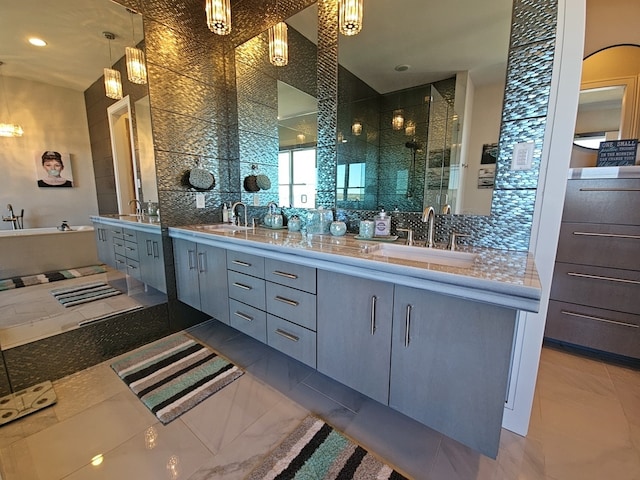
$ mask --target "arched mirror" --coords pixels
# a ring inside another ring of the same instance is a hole
[[[574,138],[574,152],[572,156],[572,167],[596,166],[597,152],[601,142],[611,140],[635,139],[639,138],[640,128],[638,106],[640,98],[640,45],[618,45],[598,51],[584,59],[582,73],[581,86]]]

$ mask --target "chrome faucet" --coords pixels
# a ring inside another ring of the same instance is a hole
[[[268,213],[275,213],[278,206],[276,202],[272,201],[269,201],[267,205]]]
[[[236,212],[237,207],[240,205],[244,207],[244,226],[248,228],[247,215],[247,208],[246,204],[240,201],[238,201],[234,203],[233,204],[230,211],[231,218],[231,222],[233,225],[237,225],[237,218],[238,216]]]
[[[451,213],[451,207],[449,204],[445,204],[442,208],[441,213],[444,215],[450,215]]]
[[[129,207],[132,203],[135,203],[136,205],[136,210],[135,214],[138,215],[142,215],[143,211],[141,202],[137,199],[133,199],[128,202]]]
[[[425,247],[431,248],[434,246],[433,239],[435,212],[434,208],[431,206],[427,206],[424,210],[422,216],[422,222],[428,223],[428,230],[427,239],[425,243]]]

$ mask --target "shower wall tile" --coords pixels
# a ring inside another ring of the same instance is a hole
[[[554,39],[555,37],[557,25],[557,12],[558,4],[557,0],[515,0],[513,12],[512,26],[511,47],[517,47],[529,44]]]

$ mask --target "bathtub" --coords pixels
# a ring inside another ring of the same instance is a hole
[[[102,263],[98,260],[96,243],[93,226],[75,226],[71,225],[72,231],[59,231],[56,227],[15,230],[0,230],[0,279],[37,274],[52,271],[63,270]]]

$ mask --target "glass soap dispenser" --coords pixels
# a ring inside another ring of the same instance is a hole
[[[385,212],[384,208],[381,208],[380,212],[375,218],[375,226],[374,235],[379,237],[384,236],[389,236],[391,229],[391,217]]]

